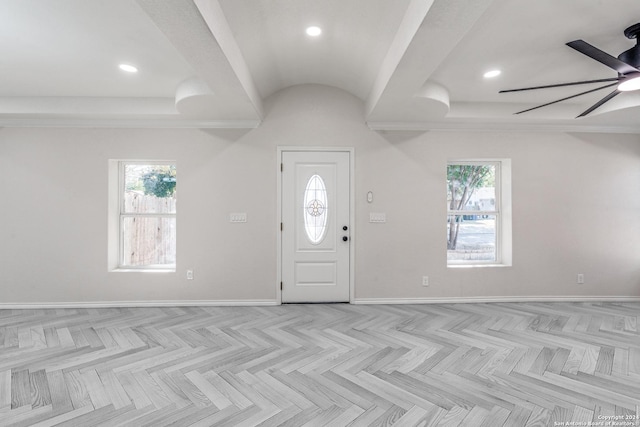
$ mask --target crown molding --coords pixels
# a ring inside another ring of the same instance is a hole
[[[173,128],[180,129],[252,129],[256,128],[261,124],[261,120],[196,120],[154,119],[104,119],[94,118],[90,119],[76,118],[4,118],[0,118],[0,127],[43,128],[146,128],[169,129]]]
[[[369,121],[365,124],[372,130],[377,131],[417,131],[421,132],[432,131],[471,131],[476,132],[480,131],[537,132],[590,133],[633,134],[640,134],[640,126],[609,126],[585,125],[534,123],[473,122],[395,122]]]

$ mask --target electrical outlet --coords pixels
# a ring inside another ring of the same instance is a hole
[[[577,284],[584,284],[585,282],[584,274],[580,273],[578,274],[577,275]]]
[[[422,281],[422,286],[427,287],[429,286],[429,277],[427,276],[423,276]]]
[[[193,270],[187,270],[186,272],[186,276],[187,280],[193,280]]]

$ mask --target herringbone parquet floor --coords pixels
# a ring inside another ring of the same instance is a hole
[[[288,305],[269,307],[226,307],[0,310],[0,425],[139,426],[187,425],[202,426],[371,426],[386,425],[489,426],[636,425],[640,398],[640,303],[495,303],[489,304],[387,305]]]

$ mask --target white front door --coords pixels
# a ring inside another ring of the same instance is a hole
[[[306,151],[282,151],[282,181],[281,195],[282,229],[281,235],[282,241],[282,303],[305,302],[348,302],[350,294],[350,244],[351,238],[350,221],[350,152]]]

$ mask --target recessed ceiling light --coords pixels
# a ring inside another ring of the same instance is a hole
[[[501,70],[492,70],[485,72],[483,76],[485,78],[492,78],[496,77],[501,74]]]
[[[316,26],[311,26],[306,29],[306,33],[307,35],[315,37],[320,35],[322,33],[322,29]]]
[[[121,64],[120,63],[119,68],[123,71],[131,73],[135,73],[138,72],[138,69],[134,66],[127,64]]]
[[[617,89],[621,91],[632,91],[640,89],[640,75],[637,76],[632,78],[624,81],[618,85]]]

